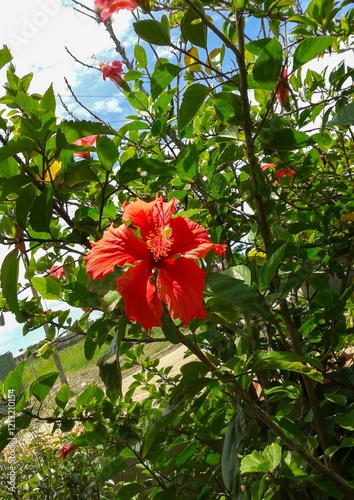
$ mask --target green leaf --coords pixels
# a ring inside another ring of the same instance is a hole
[[[241,491],[240,466],[238,454],[241,450],[246,427],[246,424],[242,409],[240,406],[235,417],[229,422],[224,440],[221,459],[221,468],[223,481],[226,487],[231,493],[233,499],[239,499],[244,498],[244,494]]]
[[[4,181],[0,189],[0,198],[5,199],[10,194],[18,194],[22,187],[32,182],[30,177],[26,175],[19,174],[9,178]]]
[[[345,395],[334,393],[330,393],[332,394],[324,394],[325,398],[329,401],[333,402],[338,405],[341,406],[345,407],[347,403],[347,399]]]
[[[31,416],[23,414],[21,414],[16,416],[16,428],[15,433],[19,432],[20,430],[25,429],[30,425],[32,418]],[[9,443],[9,427],[8,425],[4,425],[0,427],[0,451],[2,451]],[[10,436],[13,437],[15,436]]]
[[[100,434],[95,431],[88,431],[75,438],[72,443],[79,446],[85,446],[105,444],[106,440]]]
[[[310,61],[323,52],[333,43],[337,41],[337,38],[333,36],[315,36],[317,37],[307,38],[299,43],[295,50],[293,58],[293,70],[297,69],[302,65]]]
[[[112,324],[104,319],[105,318],[100,318],[91,324],[88,330],[87,330],[84,347],[85,358],[88,360],[91,360],[95,352],[96,348],[102,346],[106,339],[108,334],[112,329]]]
[[[146,68],[148,60],[147,59],[147,55],[145,49],[141,45],[137,44],[136,44],[134,48],[134,56],[138,64],[137,63],[137,67],[142,68]]]
[[[199,158],[198,153],[198,149],[194,143],[189,143],[191,144],[186,144],[184,148],[182,148],[178,155],[178,160],[176,166],[176,170],[181,174],[180,177],[183,178],[187,177],[192,182],[197,174],[199,165],[198,160]],[[188,215],[183,215],[186,217],[191,217]]]
[[[136,34],[145,41],[154,45],[165,46],[169,46],[171,42],[169,32],[162,23],[155,20],[143,20],[133,23],[133,27]]]
[[[24,138],[16,141],[9,141],[5,146],[1,146],[0,151],[0,162],[10,157],[19,153],[31,152],[38,147],[35,142],[28,138]]]
[[[119,180],[121,184],[127,184],[132,181],[138,179],[143,179],[147,177],[160,175],[170,177],[175,177],[176,172],[174,168],[169,167],[167,163],[160,162],[160,161],[149,158],[142,157],[140,158],[131,158],[124,162],[120,169],[119,174]]]
[[[260,87],[269,90],[274,90],[281,71],[283,56],[283,48],[279,41],[274,37],[263,49],[256,60],[253,69],[253,74],[254,80],[258,83]]]
[[[346,429],[352,431],[354,431],[354,410],[352,410],[347,413],[343,413],[339,415],[337,415],[334,419],[337,424]]]
[[[5,396],[9,396],[9,390],[17,399],[19,395],[21,387],[21,383],[24,370],[26,363],[26,359],[17,364],[15,369],[9,372],[4,382],[4,390]]]
[[[254,451],[250,454],[245,456],[241,461],[240,469],[243,474],[247,473],[264,472],[271,472],[280,465],[282,452],[281,447],[276,443],[272,443],[266,447],[262,453]]]
[[[283,151],[289,151],[299,149],[315,144],[315,141],[308,135],[304,132],[299,131],[294,129],[287,128],[285,129],[277,130],[275,131],[267,129],[268,130],[263,130],[261,135],[266,147],[274,150]]]
[[[175,78],[179,74],[181,70],[179,66],[169,63],[165,63],[156,67],[151,76],[151,95],[154,100],[159,97],[166,88]]]
[[[71,394],[68,385],[64,383],[61,387],[55,398],[56,404],[62,409],[64,409],[68,402]]]
[[[243,281],[249,286],[251,285],[251,272],[249,268],[247,266],[243,265],[238,265],[226,269],[226,270],[222,271],[222,273],[231,277],[238,280]]]
[[[98,182],[98,178],[94,171],[89,166],[96,162],[82,160],[84,161],[77,162],[73,168],[66,169],[64,176],[64,180],[66,188],[73,189],[71,188],[79,189],[92,182]]]
[[[183,365],[182,365],[180,370],[183,376],[183,381],[187,383],[192,381],[206,376],[209,370],[209,369],[205,364],[200,361],[192,361]]]
[[[9,309],[9,310],[15,314],[17,321],[22,322],[22,316],[19,307],[17,294],[17,290],[19,271],[19,266],[18,249],[14,248],[4,259],[1,268],[1,284],[3,297],[6,299]]]
[[[97,386],[93,383],[92,383],[86,387],[82,393],[78,395],[76,402],[76,407],[79,408],[83,408],[88,405],[90,405],[92,401],[96,398],[96,392]]]
[[[180,342],[180,338],[178,334],[178,329],[172,320],[169,314],[164,310],[163,309],[162,320],[162,326],[161,328],[167,340],[173,344],[179,344]]]
[[[139,91],[134,91],[136,92],[131,92],[127,94],[127,98],[131,106],[137,110],[147,112],[149,109],[149,100],[148,96],[145,92]]]
[[[182,35],[185,42],[189,41],[192,44],[205,49],[207,48],[207,29],[204,23],[200,19],[198,15],[190,8],[188,8],[183,17],[180,26]],[[198,2],[193,2],[203,14],[204,12],[203,6]]]
[[[30,214],[30,222],[33,229],[38,232],[50,232],[50,226],[53,208],[52,205],[52,187],[50,184],[46,184],[42,192],[33,202],[32,208]]]
[[[272,320],[272,315],[262,296],[258,294],[256,290],[250,287],[242,281],[233,278],[224,274],[211,273],[206,276],[206,284],[207,290],[233,304],[241,308],[265,319]]]
[[[284,255],[286,249],[287,243],[278,248],[264,264],[261,269],[261,273],[260,278],[262,285],[262,290],[266,289],[269,285],[279,267]]]
[[[57,138],[57,145],[64,147],[62,135],[64,134],[66,141],[70,144],[79,139],[92,135],[108,134],[109,135],[116,135],[116,131],[109,127],[98,122],[94,122],[82,120],[78,121],[68,121],[70,120],[61,122],[59,129],[59,135]]]
[[[342,108],[340,108],[332,120],[330,120],[326,125],[331,126],[354,125],[354,102],[348,104]]]
[[[138,483],[131,483],[123,486],[119,489],[117,498],[121,500],[130,500],[135,497],[146,488],[145,485]]]
[[[183,96],[182,101],[178,115],[178,128],[181,132],[190,122],[196,114],[209,93],[210,89],[202,84],[196,83],[188,87],[185,92]]]
[[[32,285],[39,295],[48,300],[56,300],[61,299],[62,291],[60,283],[58,279],[52,276],[45,277],[33,277],[31,280]]]
[[[43,96],[41,100],[41,106],[43,110],[47,110],[52,112],[53,113],[55,112],[56,106],[56,101],[54,93],[52,84],[51,84]]]
[[[3,47],[4,48],[0,49],[0,69],[2,68],[12,60],[12,56],[7,46],[8,45],[3,45]]]
[[[118,324],[116,333],[113,338],[106,354],[98,359],[97,364],[99,367],[100,376],[108,391],[118,396],[122,394],[122,376],[119,355],[120,344],[125,334],[128,323],[128,318],[124,315],[122,315]]]
[[[259,370],[284,370],[299,373],[319,382],[323,382],[323,376],[321,372],[323,369],[322,365],[316,360],[310,357],[304,356],[298,356],[289,352],[283,352],[270,351],[266,352],[260,352],[256,354],[251,368],[256,372]]]
[[[117,290],[109,290],[100,301],[101,307],[103,311],[103,312],[107,313],[111,312],[115,310],[121,298],[121,296]]]
[[[32,384],[30,388],[30,392],[39,402],[43,402],[46,397],[49,393],[55,382],[60,372],[51,372],[38,377]]]
[[[96,151],[99,159],[102,164],[107,171],[111,171],[117,161],[119,156],[117,147],[112,140],[104,135],[97,138],[96,145]]]
[[[95,482],[102,483],[107,481],[118,474],[123,471],[127,468],[125,461],[120,457],[118,457],[109,462],[108,465],[104,466],[100,473],[95,477]],[[74,439],[74,444],[80,444],[80,442],[78,443],[79,438]],[[87,443],[90,444],[101,444],[100,443],[93,443]],[[95,434],[93,431],[91,434]],[[94,436],[91,437],[94,439]]]
[[[15,158],[9,157],[1,162],[0,165],[1,177],[4,178],[8,179],[13,177],[19,174],[19,166]]]
[[[20,190],[20,193],[16,201],[16,219],[19,225],[25,230],[26,226],[27,218],[37,193],[37,189],[34,184],[28,184]]]
[[[240,96],[231,92],[221,92],[214,95],[215,105],[215,110],[218,117],[223,123],[231,125],[241,125],[243,122],[243,116]]]

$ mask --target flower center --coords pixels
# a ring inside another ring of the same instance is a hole
[[[159,260],[162,257],[166,257],[171,249],[173,242],[172,232],[171,228],[160,228],[156,227],[156,232],[149,235],[147,239],[147,245],[152,254],[155,261]]]

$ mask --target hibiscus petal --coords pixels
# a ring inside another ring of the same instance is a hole
[[[134,231],[124,225],[114,228],[112,224],[104,233],[102,238],[98,241],[92,244],[92,248],[85,258],[87,273],[91,274],[94,279],[98,279],[102,278],[106,275],[113,272],[115,266],[123,266],[127,264],[131,264],[137,261],[149,258],[150,254],[146,243],[137,237]]]
[[[213,249],[220,255],[225,252],[226,245],[217,244],[213,244],[207,234],[207,229],[204,229],[202,226],[187,218],[178,217],[171,219],[170,224],[172,232],[173,243],[169,252],[169,256],[179,255],[183,257],[194,259],[203,258],[209,251]]]
[[[129,319],[138,321],[142,327],[149,331],[155,326],[161,326],[162,306],[162,302],[156,290],[156,286],[151,279],[152,275],[152,267],[150,261],[143,261],[130,268],[120,277],[116,279],[117,289],[124,299],[125,305],[125,312]]]
[[[169,226],[171,217],[176,210],[175,206],[177,201],[174,197],[170,202],[164,202],[162,197],[157,196],[155,200],[151,202],[144,202],[143,200],[137,199],[137,201],[129,203],[124,207],[123,221],[129,221],[136,227],[140,229],[141,236],[146,239],[151,235]]]
[[[110,17],[114,13],[120,10],[125,9],[131,11],[138,7],[139,4],[137,0],[95,0],[95,8],[101,9],[101,19],[104,21]]]
[[[203,296],[205,277],[206,273],[192,260],[182,258],[174,260],[170,259],[161,261],[158,267],[159,271],[157,282],[157,286],[160,297],[166,303],[173,318],[180,318],[186,327],[190,320],[196,318],[206,319],[206,312],[203,303]]]

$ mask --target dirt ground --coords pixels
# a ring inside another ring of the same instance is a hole
[[[196,359],[195,356],[190,356],[186,359],[185,357],[186,347],[182,345],[177,347],[173,345],[162,350],[156,355],[160,360],[158,367],[161,368],[165,368],[171,366],[173,367],[170,373],[172,376],[179,373],[181,366],[185,363]],[[97,366],[94,367],[74,375],[68,376],[68,380],[72,393],[75,394],[82,392],[86,386],[93,382],[98,381],[98,386],[104,387],[99,376],[99,370]],[[129,387],[134,380],[133,375],[139,370],[139,366],[135,368],[132,368],[123,372],[123,394]],[[52,388],[56,391],[60,388],[60,384],[58,383]]]

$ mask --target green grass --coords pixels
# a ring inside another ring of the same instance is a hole
[[[58,351],[59,357],[63,366],[64,371],[68,378],[73,375],[95,367],[99,358],[107,352],[108,346],[104,345],[99,349],[96,350],[92,360],[86,360],[84,353],[84,338],[77,343]],[[23,383],[26,388],[37,378],[45,374],[53,371],[57,371],[52,355],[49,359],[39,358],[32,358],[26,365],[24,370]],[[168,341],[162,342],[151,343],[144,346],[144,354],[147,356],[152,357],[169,345]],[[160,333],[155,336],[161,337]]]

